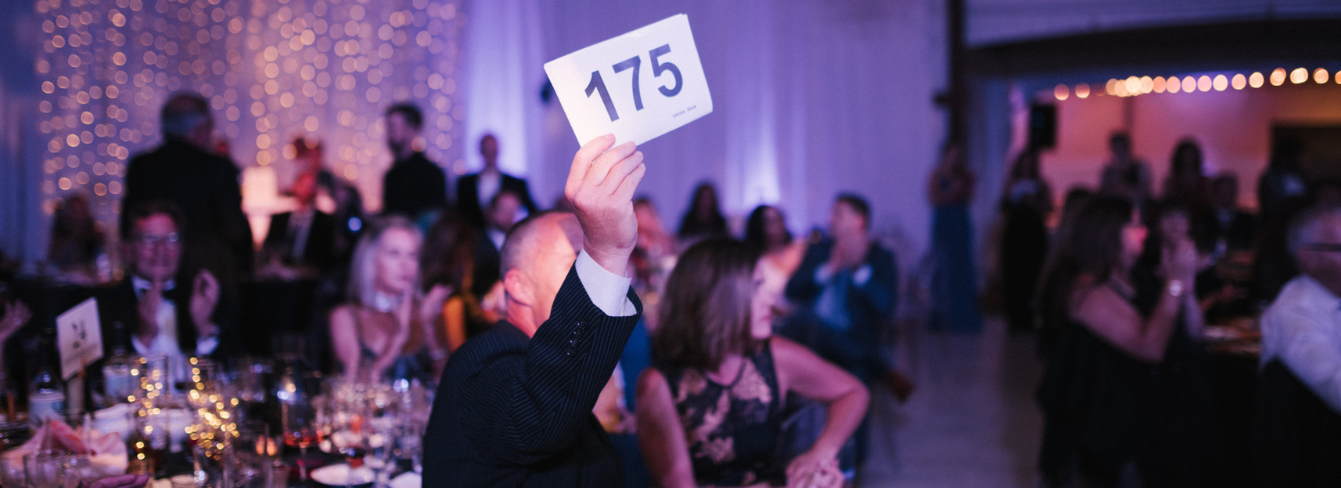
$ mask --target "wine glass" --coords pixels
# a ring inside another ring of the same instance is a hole
[[[301,480],[307,480],[307,473],[305,463],[307,456],[307,449],[318,442],[314,409],[310,402],[292,401],[281,402],[282,415],[282,431],[285,444],[292,447],[296,447],[301,451],[298,463]]]
[[[367,434],[366,438],[367,454],[366,458],[368,466],[374,471],[375,487],[380,488],[388,487],[392,472],[396,466],[394,453],[398,443],[398,426],[388,422],[371,422],[366,426]]]
[[[63,488],[67,473],[66,466],[72,456],[63,452],[47,450],[43,450],[24,455],[24,463],[26,477],[31,488]]]

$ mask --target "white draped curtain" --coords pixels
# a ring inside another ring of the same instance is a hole
[[[546,80],[543,62],[678,13],[687,13],[714,101],[714,113],[644,145],[649,170],[640,191],[653,199],[668,226],[676,226],[696,183],[710,180],[718,186],[725,212],[739,224],[754,206],[763,203],[779,204],[787,213],[793,232],[825,224],[834,195],[847,190],[865,195],[873,203],[875,229],[900,245],[904,262],[919,257],[929,237],[929,212],[924,187],[943,137],[943,116],[932,100],[943,83],[944,50],[941,1],[927,0],[891,2],[872,0],[786,0],[615,2],[603,0],[477,0],[463,5],[470,16],[466,37],[467,141],[473,144],[485,130],[499,134],[503,169],[528,176],[537,200],[548,203],[560,196],[571,158],[578,145],[556,99],[545,105],[539,96]],[[471,146],[470,169],[478,168],[478,156]]]

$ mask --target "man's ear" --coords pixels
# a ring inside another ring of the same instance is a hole
[[[522,305],[529,307],[533,306],[534,302],[534,288],[531,279],[518,269],[512,269],[507,272],[503,278],[503,285],[507,295],[507,300],[516,302]]]

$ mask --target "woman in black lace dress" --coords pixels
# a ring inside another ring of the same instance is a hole
[[[661,320],[651,339],[657,367],[646,370],[638,382],[637,399],[639,441],[649,468],[660,487],[779,485],[790,481],[807,481],[806,486],[837,487],[844,482],[836,463],[837,451],[859,425],[867,408],[869,394],[857,379],[794,342],[771,336],[772,293],[761,292],[762,276],[756,269],[757,256],[748,245],[732,240],[709,240],[693,246],[682,256],[667,283],[660,308]],[[824,428],[812,448],[785,465],[779,454],[783,407],[789,394],[798,394],[827,405],[829,414]]]

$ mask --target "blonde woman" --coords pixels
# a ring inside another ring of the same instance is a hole
[[[422,296],[418,293],[419,273],[419,253],[423,236],[412,223],[403,217],[391,216],[375,222],[359,240],[352,259],[348,292],[348,302],[333,309],[330,316],[332,344],[345,376],[360,381],[376,381],[382,379],[405,379],[436,380],[445,364],[447,351],[433,324],[450,289],[439,284]]]

